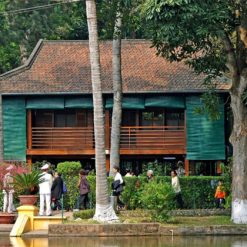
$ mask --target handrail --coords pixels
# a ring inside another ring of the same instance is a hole
[[[121,126],[120,141],[120,149],[135,149],[133,150],[142,149],[153,149],[151,150],[162,149],[166,150],[175,149],[181,149],[185,150],[186,141],[185,138],[185,126]],[[32,148],[37,149],[94,149],[95,142],[94,139],[94,131],[93,127],[53,127],[32,127]]]

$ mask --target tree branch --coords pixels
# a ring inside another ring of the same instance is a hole
[[[228,35],[226,34],[225,33],[225,37],[222,38],[224,46],[227,56],[227,62],[226,64],[232,76],[238,74],[238,69],[236,55],[234,51],[234,48],[232,43]]]
[[[239,83],[239,70],[236,55],[234,49],[234,47],[228,35],[225,32],[225,35],[222,39],[226,53],[227,57],[227,60],[226,65],[230,72],[230,75],[232,79],[232,89],[236,89],[238,87]]]

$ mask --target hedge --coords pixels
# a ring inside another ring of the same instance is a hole
[[[214,195],[217,185],[217,181],[223,177],[208,177],[204,176],[198,177],[188,176],[190,177],[181,177],[180,181],[185,208],[190,209],[201,208],[215,208],[215,203]],[[129,209],[144,208],[149,208],[150,210],[150,205],[148,205],[141,200],[145,197],[143,194],[146,191],[143,191],[147,183],[146,177],[128,177],[124,179],[126,184],[123,192],[121,197],[123,201],[127,205]],[[74,206],[79,195],[79,190],[76,185],[79,178],[78,174],[73,176],[63,175],[65,181],[69,192],[65,196],[65,208],[72,209]],[[90,208],[95,208],[95,202],[96,180],[95,176],[90,176],[90,174],[87,178],[89,182],[91,188],[91,192],[89,194]],[[157,183],[164,183],[170,186],[171,182],[171,177],[160,176],[155,178]],[[111,193],[111,188],[112,178],[108,178],[109,196]],[[170,208],[174,208],[174,203],[171,202]]]

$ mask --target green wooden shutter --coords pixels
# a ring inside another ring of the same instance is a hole
[[[3,121],[4,155],[4,159],[9,160],[26,161],[26,119],[25,98],[12,98],[3,98]]]
[[[221,116],[219,120],[214,121],[209,119],[205,114],[195,114],[194,110],[196,106],[201,106],[202,104],[199,97],[194,96],[186,97],[186,123],[187,145],[187,160],[220,160],[225,159],[225,145],[224,122],[224,106],[223,101],[220,105],[220,112]]]

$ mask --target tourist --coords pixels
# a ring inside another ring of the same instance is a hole
[[[154,174],[153,170],[148,170],[147,173],[147,178],[148,182],[152,181],[154,178]]]
[[[42,216],[44,215],[45,203],[46,205],[46,216],[51,216],[51,195],[52,179],[53,181],[52,175],[48,173],[49,168],[49,164],[46,164],[42,166],[41,169],[43,171],[41,179],[42,181],[39,185],[40,203],[40,208],[39,215]]]
[[[183,162],[182,161],[178,161],[177,166],[178,167],[176,171],[177,175],[180,177],[185,175],[185,169],[183,167]]]
[[[60,200],[63,193],[63,181],[61,177],[61,174],[57,172],[55,172],[54,177],[53,183],[51,188],[51,192],[52,208],[54,210],[61,210],[62,207],[61,206]]]
[[[180,209],[184,208],[183,207],[183,202],[181,192],[180,184],[179,179],[177,175],[177,173],[174,169],[172,172],[171,170],[172,183],[172,187],[175,193],[175,198],[177,202],[179,210]]]
[[[126,173],[125,177],[132,177],[133,176],[132,173],[130,169],[126,169]]]
[[[3,207],[3,212],[6,212],[11,213],[15,210],[13,202],[13,196],[14,192],[13,183],[13,179],[12,174],[14,167],[15,166],[11,165],[6,168],[7,173],[5,175],[3,179],[3,195],[4,193],[3,200],[4,198]]]
[[[226,193],[225,192],[225,188],[224,188],[222,180],[219,180],[218,183],[218,185],[216,189],[215,195],[216,203],[216,207],[219,208],[224,208],[225,200]]]
[[[120,173],[119,172],[119,168],[118,166],[114,166],[113,168],[114,180],[112,184],[113,196],[116,196],[117,198],[117,208],[120,209],[124,209],[124,204],[120,199],[121,194],[123,190],[124,182],[122,177]]]
[[[77,185],[79,189],[80,194],[77,200],[76,205],[76,209],[75,207],[74,211],[79,211],[80,208],[85,209],[89,208],[88,207],[89,201],[88,195],[90,191],[90,186],[86,176],[88,172],[82,169],[79,173],[79,178],[78,185]]]

